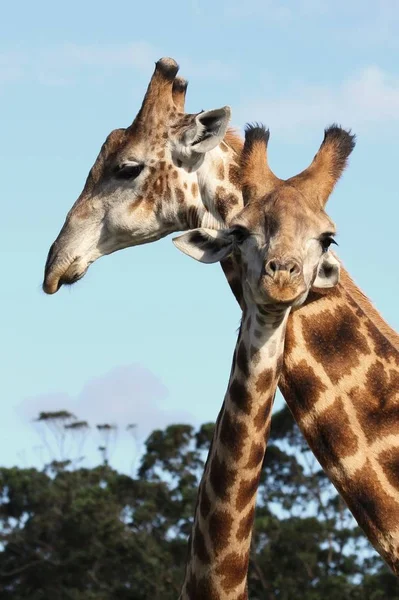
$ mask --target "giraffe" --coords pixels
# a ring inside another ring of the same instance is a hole
[[[227,228],[218,231],[202,228],[190,231],[173,240],[176,246],[185,253],[204,263],[213,263],[233,255],[241,275],[243,295],[243,313],[228,386],[221,412],[219,416],[199,492],[191,538],[189,557],[181,600],[194,600],[200,598],[234,600],[247,598],[246,579],[257,492],[270,424],[273,401],[281,371],[286,324],[291,308],[300,306],[305,300],[312,286],[327,288],[335,286],[339,278],[339,263],[328,250],[335,233],[335,226],[323,210],[332,189],[344,170],[347,159],[354,146],[354,136],[335,126],[326,129],[323,142],[310,167],[300,174],[285,181],[278,179],[267,166],[266,153],[269,131],[259,126],[249,126],[246,131],[242,168],[244,208],[232,220]]]
[[[279,387],[312,450],[368,538],[395,573],[399,574],[399,507],[398,462],[399,402],[398,393],[399,339],[355,284],[341,264],[341,282],[332,290],[311,290],[304,305],[290,314],[287,323],[283,364]],[[242,207],[239,160],[242,149],[241,139],[228,128],[229,108],[192,115],[183,113],[187,82],[176,76],[179,67],[172,59],[161,59],[157,64],[141,109],[131,127],[114,130],[106,140],[86,182],[83,192],[70,211],[61,232],[50,249],[45,269],[43,288],[46,293],[54,293],[64,284],[70,284],[82,277],[90,264],[100,256],[131,245],[147,243],[175,232],[201,226],[217,230],[230,222]],[[242,307],[242,291],[239,276],[231,259],[227,258],[221,264],[232,291]]]

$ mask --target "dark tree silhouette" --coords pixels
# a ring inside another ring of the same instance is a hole
[[[56,458],[43,469],[0,468],[0,600],[115,600],[176,600],[183,578],[187,538],[191,525],[197,488],[213,431],[213,424],[205,424],[196,431],[191,425],[177,424],[154,432],[148,437],[136,476],[132,477],[116,471],[109,465],[108,444],[115,432],[110,425],[97,425],[103,441],[103,463],[93,468],[79,468],[68,456]],[[270,443],[262,472],[249,572],[249,597],[254,600],[399,600],[399,583],[370,547],[306,446],[288,411],[284,409],[274,416]],[[63,411],[56,413],[41,413],[39,420],[58,428],[56,435],[67,451],[66,437],[91,434],[88,424]]]

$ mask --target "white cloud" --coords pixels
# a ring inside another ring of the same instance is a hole
[[[88,420],[92,431],[89,449],[70,444],[64,457],[74,457],[82,454],[89,455],[89,462],[93,461],[97,451],[97,446],[101,444],[101,437],[96,431],[96,425],[106,423],[117,426],[117,443],[111,446],[113,464],[117,463],[119,468],[130,469],[132,459],[136,458],[144,439],[155,429],[162,428],[173,423],[192,423],[196,421],[192,414],[183,410],[163,410],[162,403],[168,395],[168,391],[159,378],[139,363],[115,368],[104,375],[90,379],[76,397],[63,392],[40,395],[26,399],[15,409],[22,421],[21,425],[25,427],[35,419],[40,412],[48,412],[66,410],[74,414],[80,420]],[[60,458],[59,451],[49,432],[43,437],[44,429],[36,427],[42,438],[40,445],[42,462],[48,461],[51,454]],[[125,428],[130,424],[138,425],[135,431],[136,442],[132,444],[132,436]],[[28,455],[32,456],[28,447]]]
[[[360,132],[383,126],[391,127],[399,122],[399,77],[391,75],[375,66],[370,66],[334,86],[324,86],[306,83],[299,84],[277,95],[272,95],[256,101],[249,99],[234,114],[243,122],[249,119],[264,121],[270,126],[283,132],[296,132],[307,127],[323,127],[334,121]]]

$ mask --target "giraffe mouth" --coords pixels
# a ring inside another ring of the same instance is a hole
[[[91,263],[92,262],[87,263],[83,269],[82,266],[82,262],[80,257],[76,257],[69,265],[66,269],[54,268],[52,264],[46,270],[43,285],[43,291],[49,295],[55,294],[63,286],[72,285],[84,277]]]

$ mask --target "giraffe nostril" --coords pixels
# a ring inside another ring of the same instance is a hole
[[[266,266],[266,273],[272,277],[274,277],[274,276],[278,269],[278,266],[277,261],[273,260],[269,260]]]
[[[289,270],[289,272],[291,276],[299,275],[301,272],[300,266],[295,262],[294,262],[290,265]]]
[[[288,273],[290,278],[297,276],[301,274],[301,268],[299,264],[294,260],[284,260],[272,259],[267,262],[265,269],[266,274],[273,278],[277,277],[278,272],[284,272]]]

